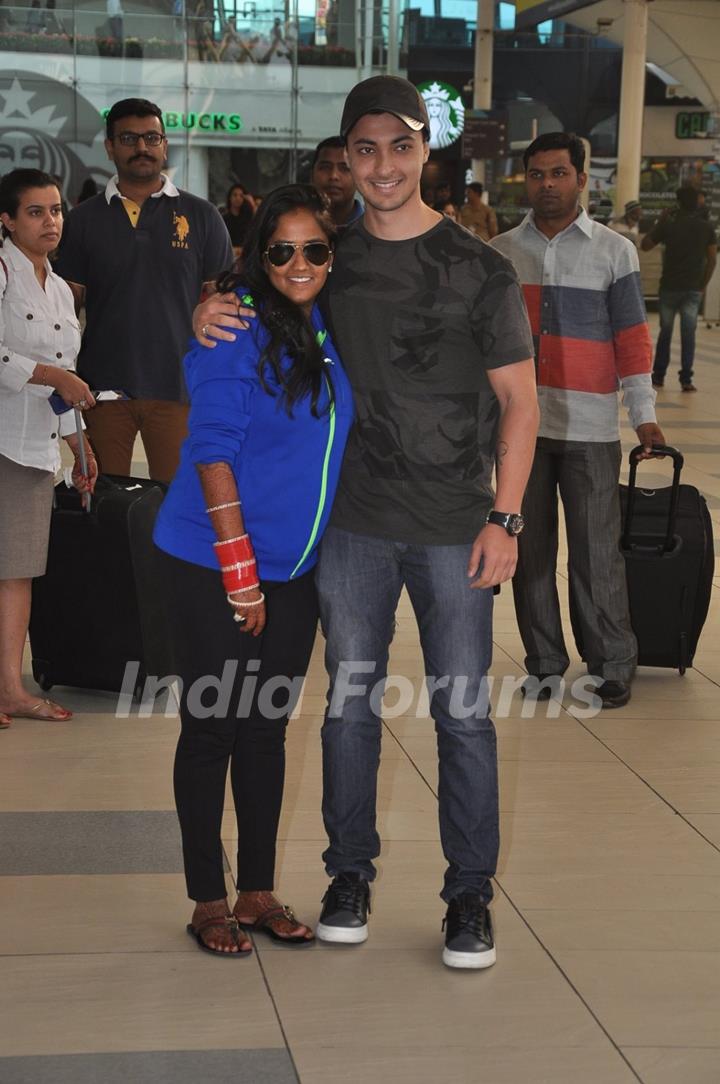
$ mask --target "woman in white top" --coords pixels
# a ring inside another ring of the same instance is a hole
[[[61,463],[59,437],[66,439],[74,454],[73,484],[81,491],[92,491],[97,473],[96,461],[84,437],[88,460],[88,476],[81,472],[74,411],[56,415],[48,400],[55,391],[67,406],[92,407],[95,402],[87,384],[72,371],[80,346],[80,331],[70,287],[52,271],[47,255],[58,246],[63,224],[60,193],[52,177],[35,169],[17,169],[0,180],[0,218],[4,243],[0,249],[0,729],[9,726],[12,717],[65,720],[73,714],[49,700],[40,700],[24,689],[21,678],[23,650],[29,622],[32,578],[45,573],[54,476]]]

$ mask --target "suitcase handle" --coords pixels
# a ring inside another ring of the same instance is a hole
[[[684,464],[684,458],[681,452],[673,447],[665,445],[652,445],[653,454],[658,457],[670,457],[673,461],[673,476],[667,527],[665,538],[661,552],[668,552],[673,548],[673,544],[679,498],[680,475]],[[630,542],[632,521],[635,508],[636,484],[636,478],[639,456],[644,450],[643,445],[638,445],[629,454],[630,469],[628,483],[627,501],[624,527],[621,542],[622,549],[628,550],[631,546]]]

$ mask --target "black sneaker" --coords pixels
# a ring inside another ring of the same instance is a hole
[[[445,931],[445,946],[442,957],[444,963],[452,968],[480,969],[492,966],[497,961],[490,914],[487,906],[478,894],[464,893],[450,901],[442,926]]]
[[[684,392],[697,392],[697,387],[691,382],[686,383],[681,383],[681,390]]]
[[[353,944],[364,942],[368,935],[367,915],[370,910],[370,892],[368,882],[357,873],[341,873],[334,878],[323,898],[323,908],[315,931],[318,938],[327,942]]]
[[[664,385],[664,377],[660,376],[657,376],[653,373],[651,378],[652,382],[652,386],[658,388],[662,388]]]
[[[605,680],[594,690],[594,694],[601,699],[601,709],[619,708],[627,704],[631,698],[631,689],[629,684],[621,681]]]
[[[522,695],[528,699],[540,701],[548,700],[560,687],[560,682],[562,675],[554,674],[542,674],[538,675],[529,675],[523,682],[521,688]]]

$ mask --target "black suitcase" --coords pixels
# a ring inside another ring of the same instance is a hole
[[[166,488],[160,483],[145,479],[99,476],[89,512],[84,510],[80,493],[62,483],[56,486],[46,575],[33,581],[30,633],[33,676],[44,691],[56,684],[118,692],[131,681],[131,691],[139,697],[147,674],[168,674],[163,654],[169,640],[152,586],[154,582],[152,532],[154,521]]]
[[[647,666],[677,668],[681,675],[692,664],[699,637],[708,612],[714,568],[714,550],[712,524],[705,499],[694,486],[679,483],[684,458],[675,448],[660,446],[656,449],[673,459],[672,485],[659,489],[640,489],[636,483],[638,446],[630,454],[629,485],[620,487],[623,529],[621,547],[625,559],[632,628],[638,640],[638,664]]]

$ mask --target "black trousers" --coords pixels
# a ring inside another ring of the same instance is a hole
[[[174,672],[181,678],[181,731],[176,752],[174,774],[175,799],[180,823],[188,896],[195,901],[219,900],[226,895],[221,838],[221,828],[227,771],[229,764],[238,831],[237,888],[244,891],[273,889],[276,840],[284,784],[286,724],[295,705],[308,666],[316,632],[318,613],[313,571],[288,583],[264,581],[261,586],[266,596],[267,624],[260,638],[241,633],[226,600],[219,573],[161,554],[163,593],[173,637]]]

